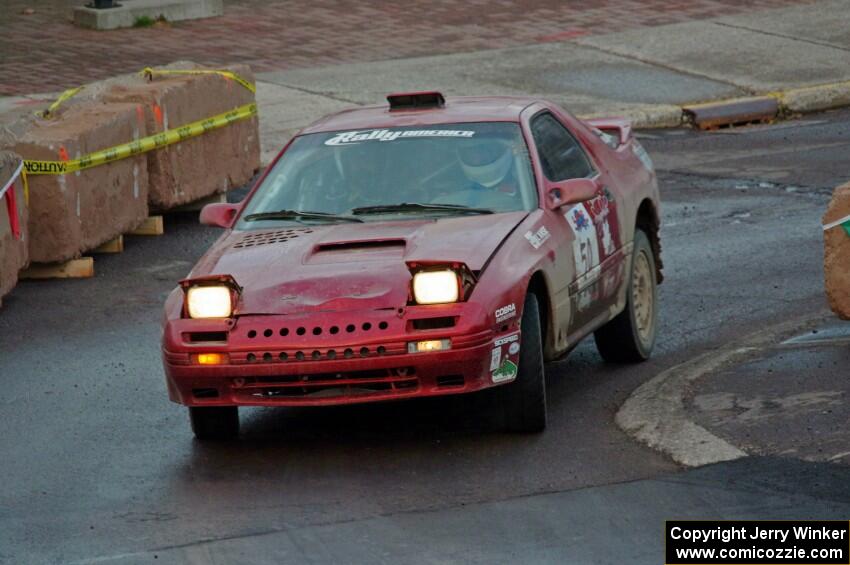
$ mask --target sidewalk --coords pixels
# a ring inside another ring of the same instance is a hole
[[[256,72],[463,52],[549,42],[723,16],[795,4],[801,0],[700,0],[653,2],[638,0],[537,0],[522,2],[415,0],[399,4],[380,0],[321,0],[307,1],[226,0],[224,17],[180,22],[166,27],[97,31],[78,28],[70,23],[71,8],[86,0],[6,0],[2,2],[0,45],[0,95],[5,95],[62,90],[93,80],[179,60],[191,60],[212,65],[238,62],[250,64]],[[21,14],[27,7],[36,10],[32,15]]]
[[[232,1],[224,18],[181,23],[172,27],[95,32],[77,29],[59,19],[45,21],[42,7],[32,17],[18,14],[24,0],[13,0],[10,31],[0,38],[0,49],[12,54],[0,62],[0,75],[18,78],[0,85],[0,93],[54,91],[99,77],[184,58],[212,64],[241,60],[256,66],[263,163],[268,162],[296,130],[325,114],[355,105],[383,103],[388,92],[436,88],[448,95],[496,94],[545,96],[581,116],[614,115],[629,117],[637,127],[669,127],[681,124],[682,105],[792,90],[784,101],[792,113],[850,104],[850,14],[847,0],[827,0],[796,2],[752,1],[744,14],[739,2],[709,1],[650,3],[622,0],[601,3],[596,7],[550,0],[540,0],[528,9],[515,2],[494,4],[480,0],[465,3],[413,2],[403,10],[372,0],[345,11],[333,0],[295,9],[289,2],[265,4],[255,0]],[[31,98],[0,98],[0,108],[32,103]],[[62,62],[71,55],[79,62],[67,68]],[[71,4],[70,0],[48,0],[52,5]]]
[[[387,92],[436,88],[449,95],[496,94],[534,95],[551,99],[579,115],[624,115],[641,127],[667,127],[680,124],[683,104],[739,97],[831,83],[844,83],[830,91],[816,90],[799,102],[799,109],[826,107],[833,103],[850,103],[850,61],[850,14],[846,0],[825,0],[815,3],[705,21],[693,21],[605,35],[587,36],[571,41],[492,50],[259,73],[259,96],[264,162],[299,128],[325,113],[358,104],[383,103]]]

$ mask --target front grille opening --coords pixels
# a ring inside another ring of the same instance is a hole
[[[442,329],[454,327],[456,324],[457,318],[453,316],[446,316],[444,317],[437,317],[412,320],[413,329],[418,330],[425,330]]]
[[[213,388],[196,388],[192,389],[192,393],[195,398],[199,399],[218,398],[219,394],[217,389]]]
[[[244,386],[259,385],[279,385],[297,383],[306,386],[314,383],[319,384],[349,379],[361,380],[380,379],[387,379],[396,383],[416,378],[415,370],[411,367],[398,367],[390,369],[367,370],[344,372],[335,372],[311,374],[303,374],[281,375],[262,377],[249,377],[244,379]]]
[[[465,383],[464,375],[447,375],[443,376],[437,377],[437,383],[438,387],[442,388],[455,387],[463,387]]]
[[[185,340],[191,343],[214,342],[227,342],[227,332],[189,332],[184,334],[184,340]]]

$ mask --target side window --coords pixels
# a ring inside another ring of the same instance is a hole
[[[584,151],[574,137],[554,116],[547,112],[536,116],[531,123],[531,131],[537,147],[544,174],[551,181],[561,181],[576,178],[584,178],[594,175],[595,171]]]

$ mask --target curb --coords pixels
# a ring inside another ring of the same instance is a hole
[[[832,314],[819,312],[753,333],[737,342],[706,353],[662,372],[640,386],[629,396],[615,416],[615,421],[622,430],[642,443],[667,455],[682,466],[694,467],[746,457],[747,453],[695,423],[688,418],[685,402],[691,385],[704,376],[753,352],[777,344],[777,337],[793,331],[798,331],[810,323],[832,318]]]
[[[680,127],[683,122],[683,108],[677,105],[661,104],[648,104],[630,107],[620,112],[602,112],[577,116],[582,120],[611,117],[614,115],[628,119],[631,123],[633,128],[640,129],[665,128]]]
[[[850,106],[850,81],[837,82],[772,92],[761,95],[697,103],[687,103],[679,105],[655,104],[628,108],[618,115],[631,121],[635,129],[648,129],[677,127],[691,121],[690,112],[692,108],[711,106],[714,111],[723,112],[726,106],[730,107],[748,103],[758,103],[767,98],[775,99],[778,104],[777,118],[786,118],[796,114],[802,114]],[[602,113],[578,117],[582,119],[603,117]],[[604,117],[611,117],[611,113],[607,112]]]
[[[805,113],[826,110],[850,105],[850,81],[839,82],[800,88],[770,93],[768,95],[778,100],[780,105],[786,112],[799,113]]]

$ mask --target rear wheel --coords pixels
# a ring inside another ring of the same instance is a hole
[[[633,254],[628,282],[626,309],[594,333],[597,350],[605,360],[611,362],[638,362],[647,360],[650,356],[655,343],[657,327],[657,289],[655,260],[647,235],[639,229],[635,233]]]
[[[512,383],[500,386],[496,390],[504,416],[504,428],[509,431],[530,433],[543,431],[546,427],[547,415],[545,378],[542,345],[542,334],[538,301],[534,295],[529,293],[525,300],[521,322],[521,343],[519,364],[516,380]]]
[[[218,440],[235,438],[238,434],[239,426],[238,408],[234,406],[226,406],[222,407],[190,407],[189,411],[191,426],[196,438],[200,440]]]

